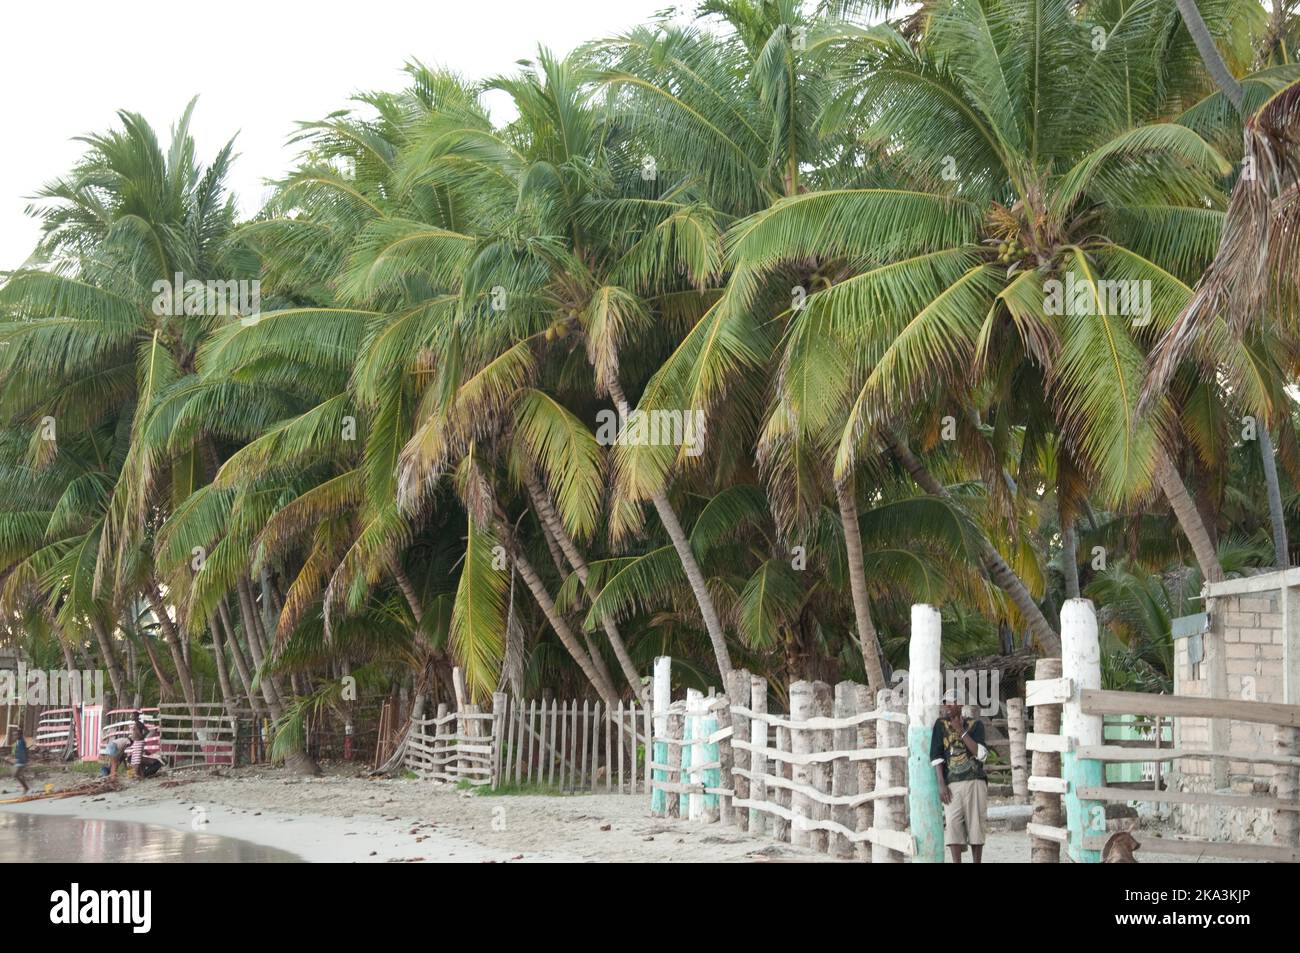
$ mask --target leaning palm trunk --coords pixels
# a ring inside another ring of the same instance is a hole
[[[506,625],[505,646],[498,691],[508,685],[516,699],[523,699],[525,660],[525,633],[519,621],[515,603],[515,585],[517,573],[512,567]]]
[[[1186,27],[1197,48],[1202,60],[1216,83],[1238,112],[1243,108],[1243,93],[1241,85],[1232,75],[1217,49],[1215,41],[1203,19],[1194,0],[1176,0],[1177,6]]]
[[[248,580],[241,577],[237,586],[243,620],[254,662],[260,676],[258,680],[271,715],[277,724],[281,723],[285,713],[282,703],[282,697],[273,678],[265,667],[266,656],[257,631],[258,622],[256,609]],[[295,744],[285,754],[285,764],[294,774],[320,775],[320,768],[299,744]]]
[[[193,717],[197,718],[196,693],[189,661],[181,650],[178,632],[168,613],[159,588],[151,579],[146,588],[146,597],[164,633],[181,686],[183,695]]]
[[[231,720],[232,727],[237,724],[238,700],[234,692],[229,672],[228,663],[219,624],[215,619],[211,619],[209,627],[212,635],[213,654],[218,676],[218,680],[228,718]]]
[[[858,638],[871,698],[875,693],[885,688],[885,679],[881,662],[878,635],[871,618],[858,513],[853,489],[846,481],[835,485],[841,521],[843,525],[850,578],[851,593],[858,633]]]
[[[589,584],[590,571],[587,563],[560,519],[547,493],[533,474],[528,472],[525,477],[526,487],[535,510],[542,522],[544,530],[555,540],[568,563],[572,567],[593,602],[600,593]],[[647,699],[639,675],[613,618],[603,611],[600,615],[600,621],[625,677],[634,694],[643,702]],[[563,567],[557,563],[557,568],[563,571]]]
[[[1177,0],[1179,11],[1205,65],[1223,94],[1231,103],[1238,114],[1243,114],[1244,106],[1243,87],[1231,73],[1219,52],[1194,0]],[[1285,519],[1282,508],[1277,464],[1266,422],[1259,429],[1259,446],[1266,484],[1275,551],[1275,562],[1278,568],[1286,568],[1289,564],[1289,557]],[[1271,170],[1255,168],[1257,174]],[[1252,253],[1259,250],[1252,246]]]
[[[978,536],[981,563],[988,578],[1009,596],[1025,620],[1044,654],[1049,656],[1059,654],[1061,645],[1059,635],[1046,618],[1023,582],[982,532]],[[886,435],[890,449],[919,486],[928,493],[946,500],[952,500],[951,494],[897,436]]]
[[[115,701],[124,702],[127,697],[125,690],[126,679],[119,660],[114,651],[111,638],[103,623],[97,618],[92,616],[91,620],[91,626],[99,646],[105,667],[107,668],[114,695]]]
[[[1157,451],[1155,470],[1156,479],[1174,511],[1175,516],[1194,553],[1206,582],[1218,582],[1225,577],[1212,541],[1202,516],[1187,490],[1169,454],[1162,449]]]
[[[660,488],[650,497],[656,512],[669,535],[701,612],[715,655],[721,678],[725,683],[733,669],[722,625],[711,594],[687,536],[664,488]],[[630,405],[617,377],[610,374],[607,386],[623,420],[630,414]]]
[[[587,652],[578,641],[567,622],[558,610],[537,573],[522,551],[504,523],[498,521],[498,532],[502,538],[508,540],[513,550],[514,563],[546,619],[566,650],[577,663],[585,676],[608,706],[612,706],[618,703],[618,695],[608,678],[602,678],[601,673]]]
[[[1265,480],[1275,552],[1275,564],[1278,569],[1289,568],[1289,548],[1276,459],[1270,433],[1266,422],[1261,422],[1258,428],[1258,439]]]
[[[245,695],[248,700],[250,708],[259,722],[264,716],[262,701],[254,687],[254,679],[250,665],[239,643],[235,627],[231,619],[226,601],[224,597],[218,604],[217,620],[223,630],[225,644],[229,647],[231,658]]]

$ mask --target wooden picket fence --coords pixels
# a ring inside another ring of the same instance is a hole
[[[465,705],[458,713],[441,704],[435,717],[413,721],[403,766],[424,779],[497,788],[504,786],[538,785],[570,792],[645,794],[647,790],[645,749],[650,730],[650,712],[632,702],[620,703],[612,709],[596,701],[516,700],[497,692],[490,711],[484,712],[474,705]]]
[[[621,702],[612,709],[598,702],[515,700],[499,695],[494,697],[494,713],[499,713],[495,776],[497,785],[544,784],[561,790],[635,794],[647,792],[645,745],[651,731],[649,710],[632,702]]]

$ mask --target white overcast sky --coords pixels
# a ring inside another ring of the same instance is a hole
[[[210,156],[235,132],[237,157],[231,181],[245,214],[255,210],[265,192],[263,180],[283,174],[297,150],[285,144],[295,121],[317,119],[346,105],[356,90],[400,88],[403,63],[412,58],[478,78],[516,69],[515,60],[532,56],[539,43],[564,53],[584,41],[624,30],[671,4],[672,0],[373,0],[360,4],[321,0],[218,0],[214,2],[132,0],[122,3],[82,0],[6,2],[0,17],[5,43],[0,59],[0,98],[9,141],[0,152],[0,271],[20,266],[38,239],[37,223],[23,212],[39,186],[66,171],[85,148],[71,138],[113,126],[119,108],[143,113],[163,138],[192,95],[200,96],[192,126],[201,161]],[[679,7],[694,9],[693,0],[681,0]]]

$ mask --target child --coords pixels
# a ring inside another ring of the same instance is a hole
[[[145,740],[145,732],[141,723],[137,722],[132,729],[132,742],[129,749],[129,757],[134,776],[138,779],[150,778],[158,772],[162,766],[159,760],[144,756]]]
[[[14,765],[13,777],[20,783],[24,795],[29,794],[30,788],[25,778],[28,765],[28,750],[22,727],[16,726],[16,738],[13,749]]]

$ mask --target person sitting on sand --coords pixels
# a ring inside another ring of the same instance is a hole
[[[132,742],[128,749],[130,762],[134,776],[138,779],[145,779],[153,776],[161,770],[162,764],[159,760],[144,755],[146,733],[138,722],[132,729]]]
[[[13,762],[14,766],[13,777],[20,783],[24,795],[28,795],[30,788],[25,777],[28,766],[28,750],[23,729],[20,725],[15,727],[16,737],[13,748]]]

